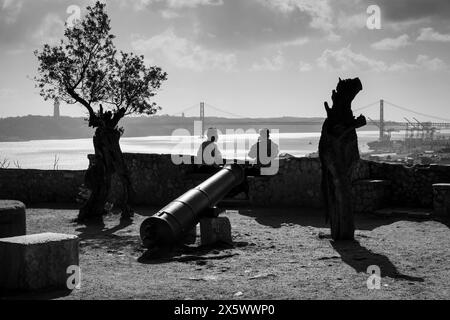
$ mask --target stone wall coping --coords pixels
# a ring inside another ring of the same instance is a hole
[[[77,240],[78,238],[77,236],[73,235],[54,233],[42,233],[40,234],[36,234],[30,235],[20,236],[5,238],[0,238],[0,243],[8,243],[22,245],[30,245],[43,244],[53,242],[57,242],[69,240]]]
[[[255,176],[257,175],[253,176],[247,176],[247,179],[254,180],[269,180],[277,176],[283,175],[279,173],[276,175],[265,175]]]
[[[21,209],[25,209],[25,205],[22,202],[14,200],[0,200],[0,215],[2,211],[7,211]]]
[[[448,169],[450,168],[450,164],[431,164],[430,167],[433,168],[443,168]]]
[[[391,184],[391,181],[389,180],[380,180],[368,179],[364,179],[362,180],[357,180],[352,183],[355,184]]]
[[[59,170],[35,169],[13,168],[0,168],[0,171],[9,172],[30,172],[40,174],[53,173],[66,174],[83,173],[86,171],[85,169],[81,170]]]
[[[434,184],[431,186],[435,189],[449,189],[450,191],[450,183],[437,183],[439,184]]]

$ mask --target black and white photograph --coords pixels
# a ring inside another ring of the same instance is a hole
[[[48,300],[145,300],[151,313],[160,311],[171,319],[193,319],[233,317],[281,319],[301,311],[287,302],[367,300],[450,300],[450,0],[0,0],[0,302]]]

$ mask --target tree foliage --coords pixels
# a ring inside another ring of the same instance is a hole
[[[113,42],[115,36],[111,34],[110,20],[106,12],[106,4],[96,2],[94,6],[87,7],[87,14],[74,25],[70,27],[66,24],[64,37],[58,45],[51,46],[47,44],[40,50],[34,51],[39,63],[38,74],[34,79],[43,99],[59,99],[71,104],[79,103],[85,107],[89,114],[89,125],[93,127],[110,126],[115,126],[123,116],[133,114],[154,114],[159,108],[156,103],[149,101],[167,78],[166,73],[156,66],[146,67],[144,60],[144,56],[131,53],[118,52]],[[105,119],[110,122],[105,124]]]

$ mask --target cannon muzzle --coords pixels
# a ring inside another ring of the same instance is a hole
[[[220,171],[195,188],[190,190],[172,202],[157,213],[143,222],[140,228],[140,234],[143,244],[147,248],[172,244],[181,238],[186,232],[194,227],[198,223],[203,212],[213,207],[219,202],[235,187],[243,182],[245,178],[244,169],[239,165],[238,164],[227,165]]]

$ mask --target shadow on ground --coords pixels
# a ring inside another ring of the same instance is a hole
[[[45,290],[41,290],[33,292],[11,292],[4,295],[3,297],[0,292],[0,300],[49,300],[61,298],[69,296],[73,291],[66,289],[59,290],[47,289]]]
[[[248,244],[244,242],[235,242],[233,245],[225,243],[219,243],[212,246],[198,246],[178,245],[170,247],[152,249],[145,252],[137,261],[143,264],[160,264],[174,262],[195,262],[200,265],[205,263],[209,260],[220,260],[230,258],[239,254],[231,250],[237,247],[242,247]]]
[[[121,220],[119,225],[109,229],[105,229],[105,225],[103,221],[94,222],[86,224],[82,227],[74,230],[81,233],[77,236],[82,239],[91,239],[102,238],[106,236],[111,236],[116,232],[121,230],[133,224],[132,220],[125,221]]]
[[[382,270],[381,277],[388,277],[396,279],[399,279],[416,282],[424,282],[424,278],[401,274],[390,260],[385,256],[380,254],[374,253],[363,246],[357,241],[344,241],[338,242],[330,241],[332,246],[339,254],[344,262],[354,269],[359,273],[366,273],[369,266],[377,265]]]
[[[317,228],[329,228],[329,224],[325,223],[325,217],[323,211],[319,209],[303,208],[272,208],[253,208],[239,209],[239,212],[242,215],[254,218],[257,223],[274,228],[281,228],[288,224],[294,224],[302,226],[309,226]],[[356,229],[363,231],[371,231],[379,227],[391,224],[400,221],[412,221],[419,222],[428,220],[413,219],[405,217],[382,217],[371,215],[356,215],[355,218]],[[450,226],[448,222],[446,226]]]
[[[450,218],[438,218],[434,220],[444,225],[448,228],[450,229]]]
[[[133,220],[120,220],[119,224],[108,229],[103,221],[95,221],[84,224],[76,229],[74,230],[81,233],[77,234],[80,239],[80,247],[101,247],[116,251],[129,246],[135,247],[140,245],[139,244],[138,236],[134,235],[129,231],[130,235],[122,234],[119,235],[115,233],[133,225]]]
[[[57,209],[64,210],[78,210],[80,206],[76,203],[35,203],[27,205],[27,208],[32,209],[48,209],[59,210]]]
[[[100,219],[79,223],[78,224],[80,227],[74,230],[81,233],[77,236],[83,240],[100,239],[115,237],[121,237],[114,234],[117,232],[123,230],[135,223],[136,217],[140,216],[147,217],[152,215],[157,211],[152,208],[140,208],[135,211],[133,219],[120,219],[120,211],[115,212],[107,215]],[[106,221],[109,225],[113,221],[115,222],[116,220],[120,220],[119,224],[111,228],[106,229]]]

